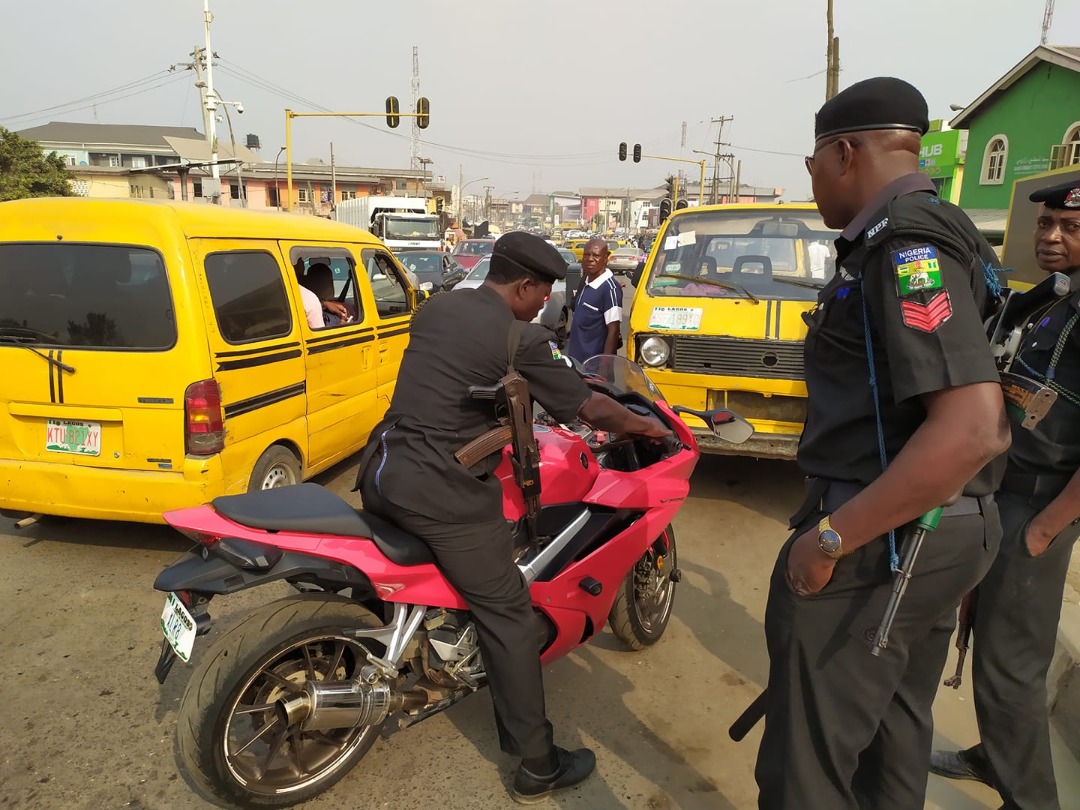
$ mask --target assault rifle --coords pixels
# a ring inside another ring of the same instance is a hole
[[[470,398],[495,401],[500,425],[467,444],[455,453],[457,460],[466,467],[471,467],[494,452],[500,451],[509,443],[512,447],[511,462],[516,482],[522,493],[525,509],[525,524],[530,545],[535,548],[539,545],[538,522],[541,489],[539,449],[532,428],[531,401],[526,380],[515,371],[511,371],[494,386],[471,386],[468,390]]]

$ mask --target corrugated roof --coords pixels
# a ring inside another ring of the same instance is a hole
[[[50,122],[48,124],[19,131],[21,137],[45,143],[60,143],[76,145],[136,145],[166,148],[170,148],[165,136],[205,140],[205,136],[196,129],[189,127],[170,127],[139,125],[121,125],[65,122]]]
[[[952,129],[965,129],[969,127],[971,119],[977,115],[984,107],[994,102],[1017,81],[1025,75],[1036,65],[1041,62],[1055,64],[1080,73],[1080,47],[1070,46],[1038,46],[993,85],[949,122]]]

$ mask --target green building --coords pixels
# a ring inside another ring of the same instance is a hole
[[[968,130],[967,167],[962,180],[960,203],[967,212],[978,212],[985,217],[996,214],[1002,221],[1010,204],[1014,180],[1080,163],[1080,47],[1059,47],[1039,46],[951,121],[952,128]]]

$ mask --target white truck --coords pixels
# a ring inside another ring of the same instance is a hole
[[[442,236],[436,215],[428,213],[425,199],[417,197],[366,196],[344,201],[338,204],[332,216],[335,220],[366,230],[380,239],[393,252],[422,249],[439,250]]]

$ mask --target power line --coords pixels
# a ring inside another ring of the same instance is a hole
[[[452,154],[511,165],[534,165],[539,162],[551,167],[582,167],[603,165],[614,160],[614,156],[603,161],[595,158],[607,158],[612,152],[608,149],[577,153],[547,154],[502,153],[444,144],[425,139],[424,144],[428,148]],[[245,83],[320,112],[332,112],[332,109],[275,84],[228,60],[218,57],[217,62],[220,70]],[[344,118],[350,123],[369,129],[382,135],[408,140],[410,136],[373,125],[361,119]],[[656,143],[664,135],[644,142],[648,144]]]
[[[176,74],[175,67],[165,70],[156,72],[140,79],[132,81],[120,86],[61,104],[55,105],[30,112],[8,116],[4,116],[1,120],[12,121],[25,118],[35,118],[68,108],[81,103],[103,99],[108,96],[128,90],[160,80],[163,73],[175,74],[174,78],[178,78],[183,74]],[[85,106],[78,109],[86,109]],[[131,95],[121,97],[126,98]]]
[[[3,119],[2,120],[11,121],[17,119],[25,119],[32,120],[50,115],[50,110],[62,109],[63,113],[75,112],[92,108],[99,104],[102,105],[134,97],[171,84],[185,78],[182,74],[176,74],[165,80],[130,93],[109,98],[100,99],[79,107],[69,107],[65,105],[40,111],[36,114],[26,114]]]

